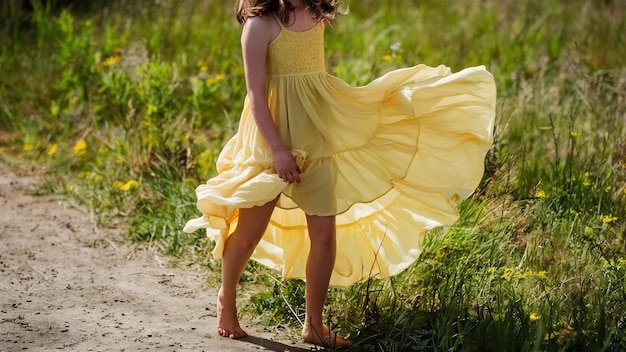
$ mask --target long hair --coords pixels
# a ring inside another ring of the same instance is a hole
[[[252,17],[268,15],[272,13],[276,13],[279,19],[284,23],[289,23],[290,19],[290,12],[296,8],[287,0],[238,0],[236,7],[236,16],[238,21],[243,24],[248,19]],[[337,10],[337,4],[338,0],[304,0],[303,3],[313,14],[315,21],[324,21],[328,23],[334,21]]]

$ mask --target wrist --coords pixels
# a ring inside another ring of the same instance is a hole
[[[281,153],[288,152],[287,148],[281,143],[280,144],[274,145],[270,145],[270,150],[271,150],[273,155],[276,155]]]

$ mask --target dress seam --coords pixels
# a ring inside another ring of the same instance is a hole
[[[326,70],[324,69],[319,69],[321,70],[306,72],[293,73],[285,74],[269,74],[268,77],[271,78],[279,77],[294,76],[301,76],[318,74],[322,73],[326,73]]]

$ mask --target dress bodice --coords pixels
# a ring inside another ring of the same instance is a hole
[[[303,74],[322,71],[325,71],[324,56],[324,24],[320,22],[312,28],[302,32],[291,31],[281,26],[281,31],[277,37],[271,42],[268,49],[267,64],[267,75],[272,76]]]

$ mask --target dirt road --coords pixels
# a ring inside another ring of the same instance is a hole
[[[169,268],[166,259],[155,251],[133,248],[119,241],[121,231],[100,227],[89,213],[70,207],[63,198],[55,196],[32,196],[28,191],[40,178],[33,176],[19,176],[0,163],[0,351],[259,351],[310,351],[311,347],[286,339],[277,341],[277,335],[247,321],[242,322],[253,336],[243,341],[230,340],[216,335],[215,290],[205,287],[202,273],[189,269]]]

